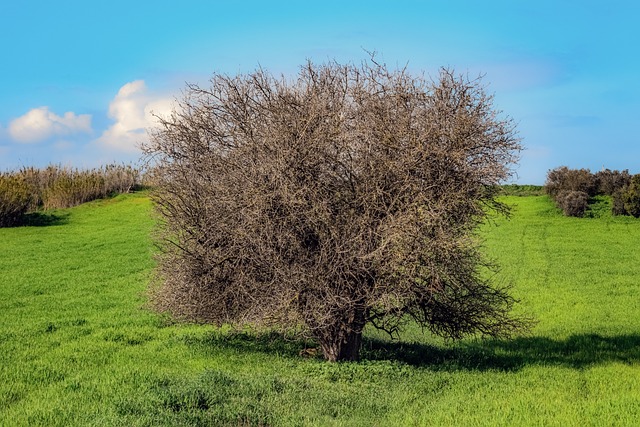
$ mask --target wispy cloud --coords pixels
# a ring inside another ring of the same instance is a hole
[[[115,121],[109,128],[105,130],[97,141],[99,145],[109,149],[127,152],[135,152],[140,150],[140,145],[147,140],[147,129],[155,124],[154,114],[168,114],[171,110],[171,100],[150,94],[143,80],[137,80],[128,83],[121,87],[109,106],[109,117]]]
[[[67,112],[60,116],[49,110],[48,106],[42,106],[31,110],[22,116],[17,118],[10,122],[8,129],[9,136],[16,141],[24,143],[33,143],[43,141],[55,136],[64,136],[79,133],[91,133],[91,115],[87,114],[83,114],[77,115],[72,112]]]

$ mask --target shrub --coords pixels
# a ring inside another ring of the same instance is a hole
[[[561,191],[556,198],[556,203],[566,216],[578,217],[582,217],[588,207],[588,202],[589,198],[588,194],[582,191]]]
[[[140,181],[140,170],[128,165],[110,165],[93,169],[83,170],[53,165],[43,169],[26,167],[14,172],[7,172],[0,174],[0,202],[2,206],[0,212],[3,218],[0,222],[5,226],[16,223],[17,219],[27,212],[42,209],[54,209],[70,207],[93,200],[131,191],[139,187]]]
[[[547,179],[545,183],[545,190],[556,202],[560,193],[570,191],[586,193],[588,197],[595,196],[598,188],[595,176],[587,169],[569,169],[566,165],[549,171],[547,175]]]
[[[598,172],[594,175],[597,186],[597,192],[600,194],[612,196],[617,192],[629,184],[631,179],[631,176],[627,170],[622,171],[606,169]]]
[[[104,167],[100,171],[104,179],[104,184],[103,193],[106,195],[127,193],[136,189],[141,186],[141,172],[140,170],[129,165],[118,165],[112,164]]]
[[[50,167],[45,170],[42,181],[45,183],[41,189],[42,208],[46,209],[56,209],[69,207],[107,196],[104,173],[103,169],[81,170],[58,167]]]
[[[627,170],[622,171],[605,169],[593,175],[588,169],[569,169],[566,165],[549,171],[545,185],[545,191],[555,201],[557,206],[568,216],[583,216],[589,205],[590,201],[597,195],[612,196],[611,211],[613,215],[631,215],[635,217],[640,217],[640,175],[631,176]]]
[[[612,215],[626,215],[626,212],[624,204],[623,189],[618,189],[612,196]]]
[[[0,176],[0,227],[6,227],[15,225],[19,223],[29,208],[31,201],[31,192],[28,184],[23,177],[3,172]]]
[[[617,192],[614,198],[614,214],[630,215],[636,218],[640,218],[640,174],[632,176],[629,184]]]

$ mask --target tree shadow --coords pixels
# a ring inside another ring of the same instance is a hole
[[[457,370],[495,370],[512,371],[533,365],[544,365],[561,366],[579,369],[610,362],[631,363],[640,362],[640,335],[626,335],[607,337],[596,334],[582,334],[571,336],[564,340],[557,340],[545,337],[523,337],[512,339],[491,339],[457,343],[450,346],[436,346],[414,343],[392,342],[372,339],[366,341],[363,357],[370,360],[396,360],[417,367],[428,367],[432,369]]]
[[[300,351],[305,348],[316,345],[311,340],[305,340],[278,332],[265,332],[253,333],[232,331],[228,332],[215,331],[203,336],[187,336],[182,339],[188,345],[204,351],[219,349],[231,349],[242,352],[254,352],[275,354],[287,357],[299,357]]]
[[[383,340],[372,338],[364,338],[361,354],[361,361],[395,361],[416,367],[450,371],[466,370],[479,371],[493,370],[504,371],[516,371],[528,366],[539,365],[560,366],[578,369],[614,362],[631,364],[640,362],[640,335],[633,334],[609,337],[596,334],[581,334],[558,340],[545,337],[523,337],[512,339],[492,339],[465,341],[448,345],[434,345]],[[304,350],[317,345],[313,342],[297,339],[275,332],[252,334],[241,332],[224,333],[216,332],[203,337],[189,337],[184,339],[188,344],[202,349],[229,348],[243,352],[260,352],[274,354],[292,358],[307,357],[322,357],[320,352],[308,352]]]
[[[58,213],[38,212],[32,212],[24,215],[18,225],[21,226],[44,227],[48,226],[63,225],[67,224],[69,215],[68,213],[62,214]]]

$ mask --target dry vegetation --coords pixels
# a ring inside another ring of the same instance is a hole
[[[45,209],[57,209],[71,207],[88,201],[128,192],[140,185],[141,179],[140,170],[128,165],[110,165],[88,170],[84,170],[52,165],[44,169],[26,167],[17,171],[0,173],[0,226],[10,226],[20,224],[24,219],[25,213]]]
[[[557,207],[561,209],[566,216],[582,217],[600,197],[608,197],[612,199],[611,210],[612,215],[624,215],[640,217],[640,174],[631,175],[627,169],[622,171],[605,169],[594,174],[588,169],[573,169],[563,166],[548,171],[545,187],[545,191],[556,203]]]
[[[153,136],[147,151],[157,164],[155,201],[162,221],[163,247],[153,293],[155,308],[185,320],[223,324],[273,325],[306,332],[317,340],[327,360],[353,360],[359,357],[363,328],[369,324],[395,335],[410,319],[440,335],[455,338],[478,332],[490,335],[507,334],[521,326],[521,321],[508,315],[514,299],[485,279],[485,262],[472,235],[490,211],[506,212],[506,208],[496,201],[497,185],[507,178],[520,147],[511,120],[500,118],[478,80],[470,81],[444,68],[436,82],[413,76],[404,70],[391,70],[373,61],[358,66],[333,63],[320,66],[306,64],[295,81],[275,78],[264,70],[241,76],[214,75],[209,89],[189,85],[181,105]]]

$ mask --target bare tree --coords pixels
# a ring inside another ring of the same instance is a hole
[[[492,268],[481,255],[475,229],[492,212],[507,213],[507,208],[495,200],[496,185],[510,176],[510,169],[520,148],[511,119],[501,118],[480,83],[443,68],[437,81],[412,76],[405,69],[391,70],[373,59],[360,65],[334,63],[303,66],[296,80],[276,78],[263,70],[240,76],[213,75],[209,89],[190,84],[179,106],[153,133],[145,152],[155,160],[158,186],[153,197],[162,221],[162,251],[151,295],[154,308],[183,320],[223,324],[275,325],[309,334],[317,340],[327,360],[358,360],[363,329],[367,323],[395,335],[406,322],[414,321],[438,335],[456,338],[475,333],[494,336],[508,334],[522,327],[522,321],[510,315],[513,297],[487,279]]]

